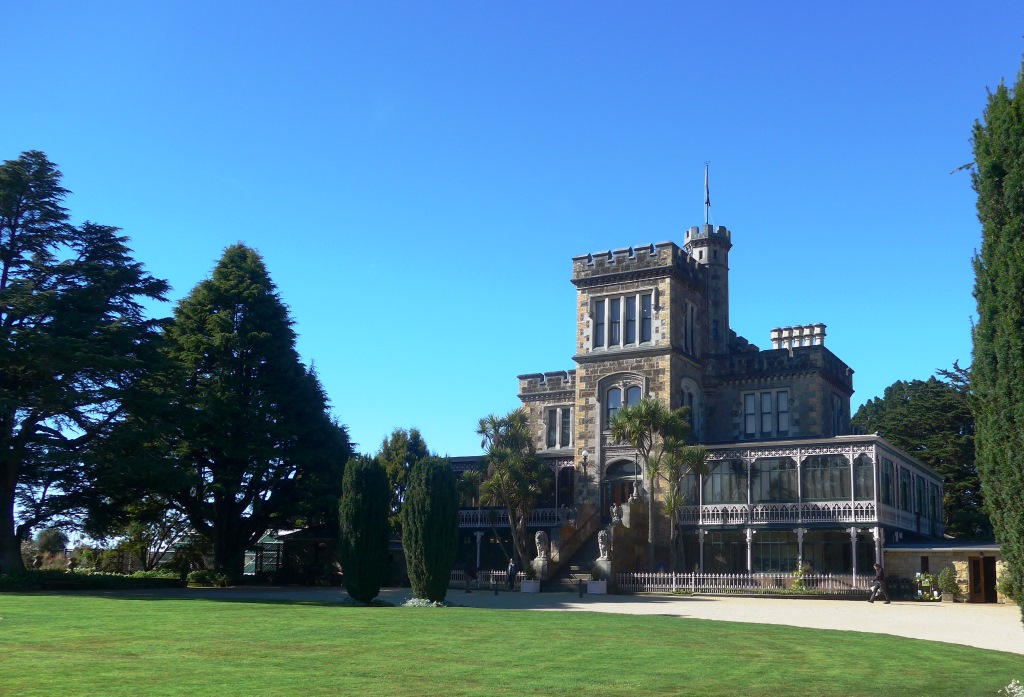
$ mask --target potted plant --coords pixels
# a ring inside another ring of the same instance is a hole
[[[525,566],[524,572],[525,578],[521,583],[521,592],[528,593],[539,593],[540,589],[540,582],[536,577],[536,570],[529,564]]]
[[[587,581],[587,590],[588,594],[599,594],[597,595],[607,594],[607,581],[601,577],[602,575],[600,570],[595,566],[592,570],[591,575],[591,579]]]
[[[958,598],[960,594],[960,589],[955,570],[951,567],[944,567],[938,576],[938,585],[943,602],[952,602]]]

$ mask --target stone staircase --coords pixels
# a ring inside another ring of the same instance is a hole
[[[595,533],[584,543],[568,561],[562,565],[557,573],[551,578],[541,584],[543,592],[578,592],[580,578],[584,581],[589,580],[592,563],[599,557],[598,537]]]

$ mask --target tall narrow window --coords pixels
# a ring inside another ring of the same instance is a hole
[[[780,391],[776,393],[777,411],[777,436],[787,436],[790,427],[789,418],[789,408],[788,391]]]
[[[911,477],[910,472],[906,469],[900,467],[899,474],[899,506],[901,510],[911,512],[911,501],[912,497],[911,486]]]
[[[888,505],[895,505],[893,462],[883,458],[881,472],[881,503]]]
[[[560,447],[569,447],[571,443],[571,408],[561,408],[561,434]]]
[[[641,315],[640,342],[647,342],[651,341],[652,331],[652,294],[645,294],[641,296]]]
[[[697,350],[696,345],[695,329],[696,323],[696,308],[691,304],[687,304],[688,314],[688,318],[687,322],[688,326],[688,338],[687,349],[690,353],[695,354]]]
[[[607,402],[606,411],[606,428],[614,418],[622,404],[622,394],[620,388],[613,388],[608,390],[606,398]]]
[[[605,343],[605,300],[597,300],[594,305],[594,324],[593,347],[603,347]]]
[[[718,320],[713,320],[711,330],[712,328],[712,338],[717,340],[719,331],[718,324]]]
[[[640,387],[636,386],[632,386],[626,389],[626,404],[631,406],[639,403],[642,395],[642,391]]]
[[[744,433],[746,437],[754,437],[756,434],[756,395],[747,393],[744,397]]]
[[[832,407],[833,435],[836,436],[841,435],[842,431],[843,419],[842,400],[838,395],[834,394],[832,396]]]
[[[552,448],[557,446],[556,438],[558,430],[558,409],[552,409],[547,411],[547,440],[546,438],[547,447]]]
[[[625,302],[625,344],[636,343],[636,297],[626,297]]]
[[[872,461],[866,454],[861,454],[854,460],[854,493],[855,499],[859,501],[870,500],[874,499],[874,473]]]
[[[620,331],[621,315],[620,317],[621,307],[621,299],[615,298],[610,301],[609,323],[610,327],[608,345],[613,346],[620,345],[621,341]]]
[[[773,396],[771,392],[765,392],[760,394],[760,428],[762,437],[770,437],[772,433],[773,420],[772,415],[772,408]]]

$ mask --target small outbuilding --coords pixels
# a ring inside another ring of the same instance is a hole
[[[965,602],[982,603],[1006,602],[998,591],[999,579],[1006,571],[999,545],[994,542],[976,542],[956,540],[934,540],[921,542],[896,542],[887,544],[884,551],[886,573],[891,582],[899,583],[906,579],[914,579],[918,573],[939,574],[944,567],[952,567],[955,571]]]

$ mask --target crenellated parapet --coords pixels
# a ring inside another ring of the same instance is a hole
[[[519,397],[523,402],[534,401],[555,401],[559,399],[570,398],[575,394],[576,384],[576,370],[557,371],[519,375]]]
[[[724,226],[715,226],[708,224],[698,226],[692,226],[685,234],[685,244],[697,243],[703,241],[716,240],[721,243],[725,243],[729,247],[731,247],[731,232]]]
[[[815,345],[799,346],[788,349],[753,350],[732,354],[717,360],[713,371],[719,373],[721,382],[744,381],[755,378],[760,379],[771,376],[779,378],[796,373],[813,373],[822,375],[835,385],[848,393],[853,393],[853,370],[821,344]]]
[[[705,271],[702,266],[682,248],[672,242],[661,242],[603,251],[573,257],[573,284],[581,287],[635,278],[652,278],[674,275],[694,285],[700,284]]]

